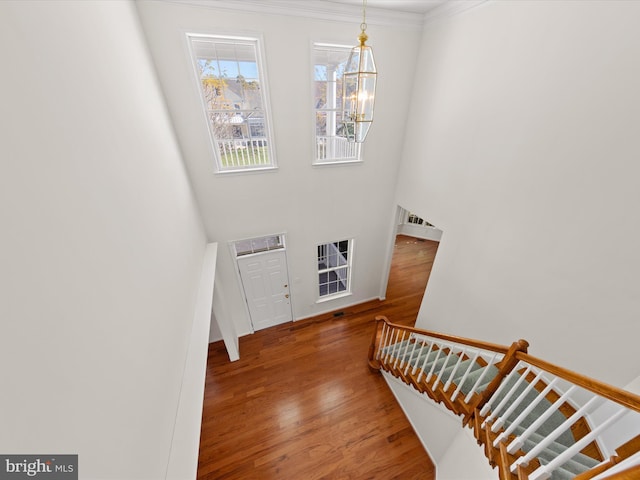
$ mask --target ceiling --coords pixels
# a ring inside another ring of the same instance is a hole
[[[412,13],[425,14],[433,9],[446,3],[460,3],[461,0],[367,0],[367,7],[384,9],[389,10]],[[347,5],[362,6],[363,4],[362,0],[324,0],[327,2]]]
[[[310,17],[338,21],[357,21],[362,19],[363,0],[186,0],[159,0],[167,2],[244,11],[255,13],[273,14]],[[366,19],[368,24],[387,25],[400,25],[410,27],[422,27],[428,20],[444,15],[450,15],[476,6],[487,0],[366,0]]]

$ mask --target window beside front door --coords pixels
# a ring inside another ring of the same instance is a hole
[[[318,282],[318,297],[322,300],[345,295],[351,293],[351,273],[353,240],[341,240],[343,241],[333,242],[318,245],[317,250]]]

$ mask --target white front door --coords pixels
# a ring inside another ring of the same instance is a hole
[[[254,331],[287,322],[292,321],[292,314],[289,295],[289,284],[287,270],[286,255],[284,250],[280,250],[239,257],[237,259],[240,275]]]

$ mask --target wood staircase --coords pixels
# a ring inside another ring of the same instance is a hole
[[[519,340],[510,347],[393,324],[385,317],[376,317],[376,325],[369,351],[369,366],[375,370],[383,370],[460,417],[462,426],[472,429],[478,445],[482,448],[491,466],[497,469],[500,480],[632,479],[640,479],[640,396],[589,378],[528,355],[528,342]]]

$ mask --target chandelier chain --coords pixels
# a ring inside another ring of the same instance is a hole
[[[360,26],[362,31],[362,32],[366,31],[367,26],[366,21],[366,6],[367,0],[363,0],[363,8],[362,12],[363,16],[363,20]]]

